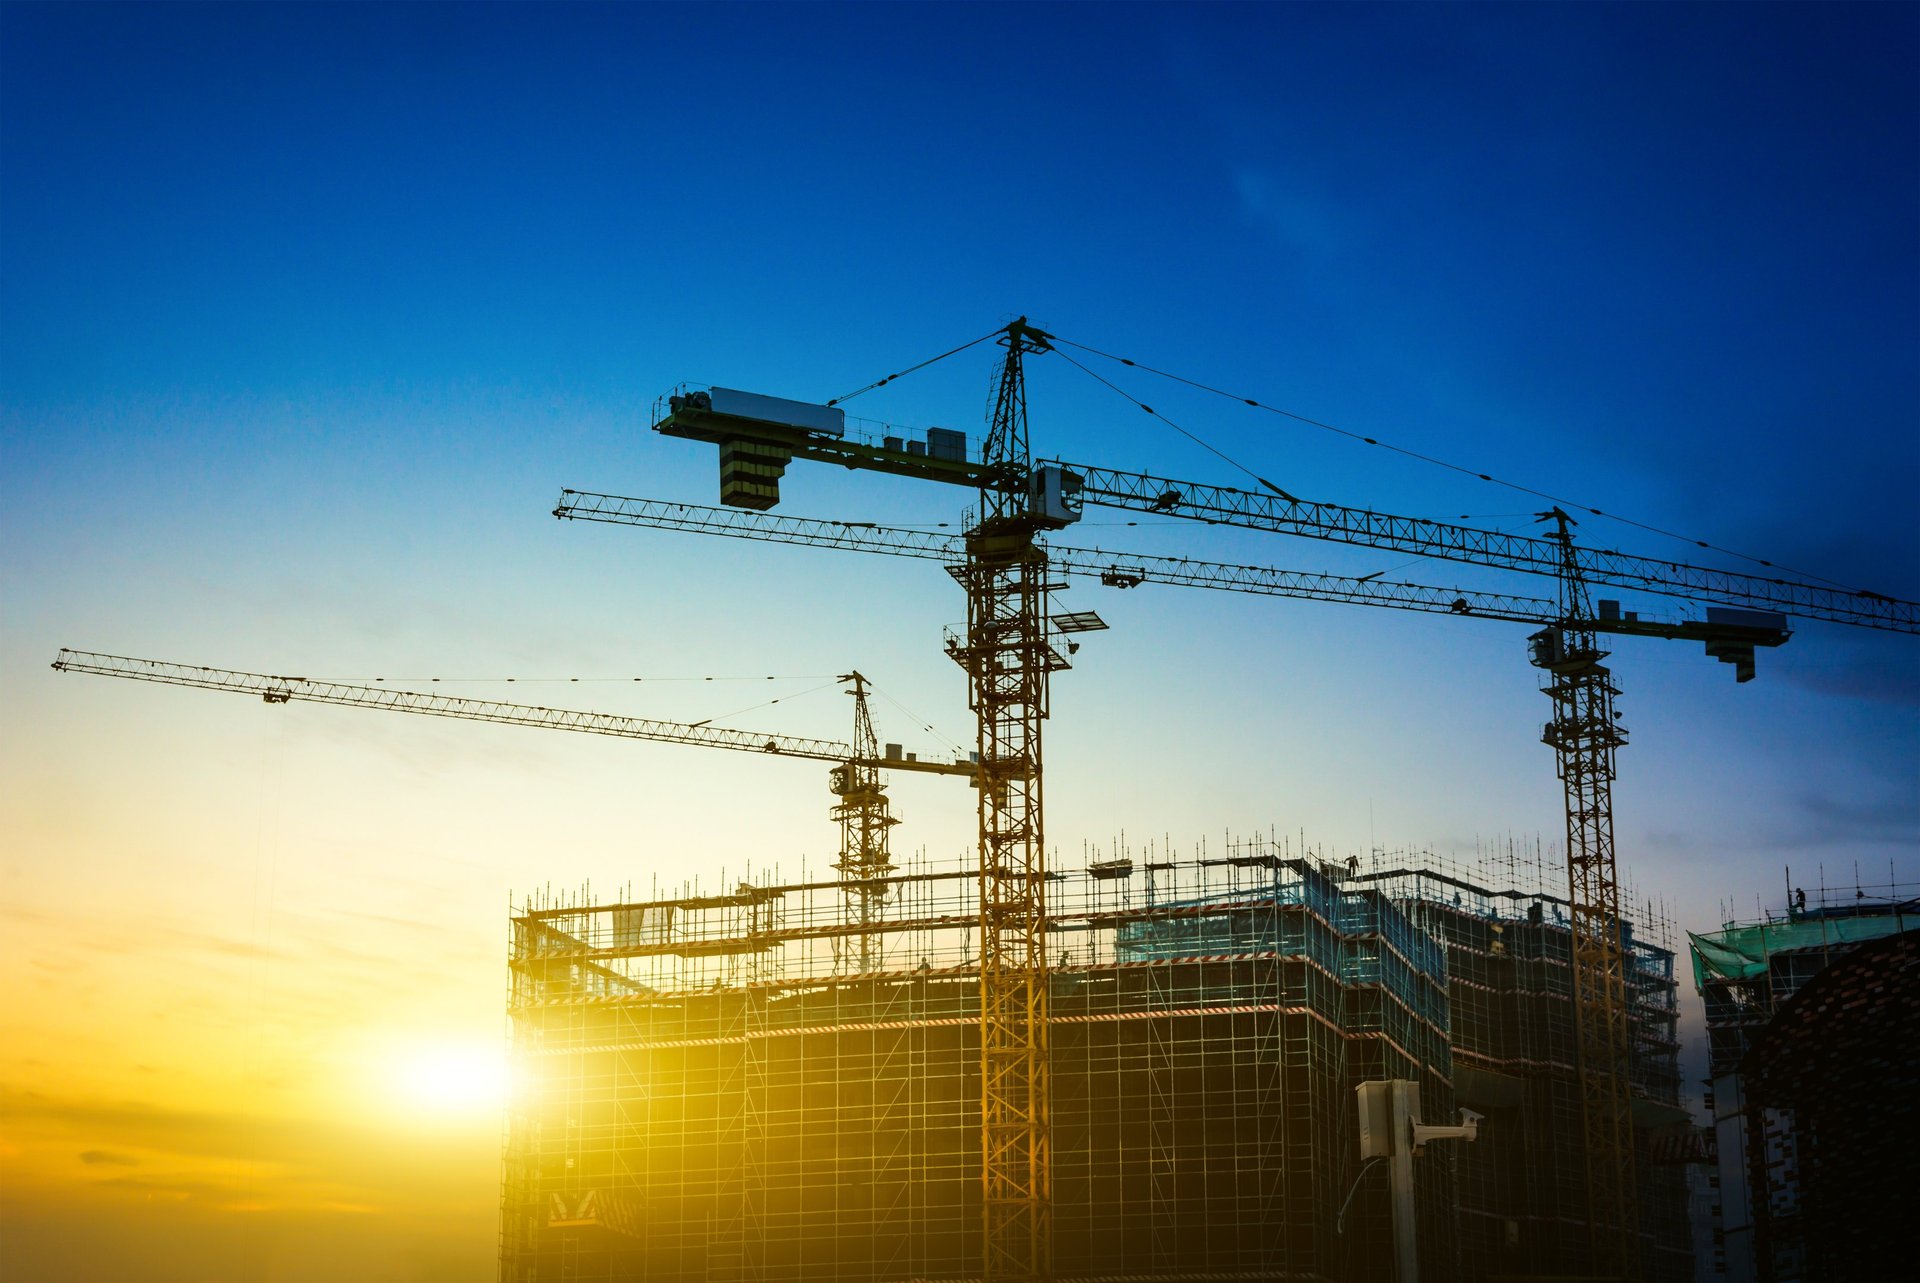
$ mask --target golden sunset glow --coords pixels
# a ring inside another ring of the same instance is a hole
[[[1000,1263],[983,1234],[1040,1251],[1067,1186],[1050,1169],[1091,1154],[1049,1096],[1053,971],[1077,993],[1108,985],[1094,942],[1139,906],[1175,906],[1171,862],[1190,855],[1249,884],[1278,857],[1229,854],[1232,834],[1291,844],[1359,877],[1357,860],[1406,850],[1469,866],[1542,849],[1635,920],[1710,931],[1763,895],[1920,880],[1920,4],[0,4],[0,1283],[559,1283],[565,1279],[791,1277],[746,1237],[844,1201],[967,1215],[980,1267],[862,1246],[876,1278],[1073,1276]],[[926,1170],[980,1170],[968,1203],[892,1176],[845,1130],[862,1107],[878,1119],[883,1085],[845,1056],[938,1058]],[[1084,1276],[1145,1277],[1186,1241],[1168,1208],[1214,1187],[1163,1125],[1126,1142],[1139,1177],[1089,1161],[1085,1200],[1123,1210],[1152,1256]],[[848,978],[907,999],[937,989],[979,1045],[856,1030]],[[1128,1055],[1173,1055],[1189,1016],[1087,1007],[1072,1026]],[[1656,1040],[1699,1116],[1709,1089],[1705,1010],[1690,984]],[[1516,1278],[1576,1224],[1532,1204],[1526,1223],[1478,1208],[1456,1238],[1512,1236]],[[1345,1181],[1344,1105],[1284,1125],[1287,1154],[1316,1149],[1314,1190]],[[1589,950],[1607,984],[1530,985],[1574,995],[1620,1056],[1622,986],[1608,932]],[[1551,1108],[1587,1123],[1634,1190],[1622,1110]],[[1635,1075],[1532,1047],[1514,1063],[1610,1085]],[[1463,1190],[1530,1190],[1518,1168],[1444,1178]],[[1276,1243],[1309,1204],[1259,1194]],[[1082,922],[1049,908],[1087,868]],[[948,954],[912,947],[927,920],[957,934]]]
[[[405,1107],[437,1115],[497,1114],[506,1105],[510,1076],[504,1051],[500,1046],[448,1043],[398,1049],[390,1071],[390,1080],[398,1101]]]

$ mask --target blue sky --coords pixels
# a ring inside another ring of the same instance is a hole
[[[847,704],[817,679],[858,665],[917,717],[880,705],[882,736],[936,746],[970,736],[962,681],[938,641],[964,609],[947,577],[923,564],[553,522],[561,486],[713,503],[712,453],[647,432],[653,399],[683,379],[825,400],[1025,314],[1060,334],[1413,449],[1844,583],[1920,598],[1920,70],[1920,10],[1909,6],[6,6],[0,15],[0,621],[7,899],[198,931],[212,916],[260,946],[292,910],[397,898],[423,935],[379,947],[480,960],[440,978],[463,1035],[496,1036],[507,892],[825,862],[833,838],[815,775],[717,755],[235,700],[51,674],[60,645],[313,676],[777,677],[778,706],[739,683],[581,684],[564,695],[590,707],[839,737]],[[1275,828],[1345,851],[1416,845],[1463,851],[1498,833],[1559,839],[1560,801],[1521,628],[1223,595],[1086,588],[1061,598],[1111,621],[1058,680],[1048,742],[1050,830],[1060,847]],[[1783,865],[1836,882],[1920,879],[1920,690],[1911,638],[1808,622],[1747,687],[1684,646],[1622,645],[1621,861],[1694,929],[1779,899]],[[1126,371],[1123,385],[1246,466],[1308,497],[1521,529],[1539,502]],[[1035,452],[1232,484],[1244,478],[1056,360],[1030,367]],[[1308,543],[1095,513],[1072,543],[1481,585],[1475,571]],[[963,493],[798,466],[785,487],[794,514],[916,523],[959,519]],[[853,404],[878,419],[980,430],[990,368],[980,348]],[[952,854],[972,833],[968,798],[902,781],[902,842]],[[59,1021],[31,1014],[0,1083],[29,1086],[82,1049]],[[1582,538],[1700,561],[1698,548],[1591,521]],[[38,975],[45,1004],[79,1011],[81,997]],[[173,1088],[83,1083],[116,1100]]]
[[[462,389],[644,405],[647,377],[757,376],[821,398],[1013,310],[1183,371],[1249,384],[1270,400],[1577,496],[1589,490],[1790,564],[1889,575],[1911,567],[1913,547],[1804,517],[1836,503],[1893,508],[1915,479],[1912,453],[1882,446],[1915,399],[1911,12],[1897,7],[1744,10],[1553,7],[900,7],[602,8],[114,9],[10,8],[7,387],[14,413],[183,396],[405,399]],[[1379,462],[1207,408],[1209,430],[1319,493],[1425,499],[1441,478],[1379,476]],[[1116,427],[1088,421],[1079,433],[1112,449]]]

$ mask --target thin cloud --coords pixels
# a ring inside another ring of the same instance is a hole
[[[132,1148],[173,1154],[247,1161],[283,1160],[289,1155],[325,1148],[325,1130],[317,1125],[306,1126],[234,1113],[172,1109],[137,1102],[59,1097],[0,1086],[0,1119],[12,1125],[49,1124],[78,1132],[109,1136]]]
[[[1809,793],[1797,799],[1798,809],[1809,818],[1811,832],[1828,835],[1830,842],[1841,843],[1890,839],[1911,840],[1920,828],[1920,803],[1907,796],[1891,796],[1869,799],[1845,798]]]
[[[1233,181],[1242,211],[1252,221],[1266,228],[1288,247],[1307,257],[1318,257],[1339,248],[1343,242],[1342,220],[1330,202],[1314,197],[1297,184],[1285,183],[1265,171],[1243,168],[1234,172]]]
[[[1920,705],[1920,670],[1910,665],[1885,665],[1864,657],[1848,658],[1830,667],[1789,669],[1784,679],[1789,683],[1817,693],[1906,706]]]

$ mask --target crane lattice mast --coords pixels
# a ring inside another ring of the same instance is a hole
[[[890,856],[889,831],[897,821],[891,814],[879,768],[879,746],[870,716],[867,679],[856,670],[842,677],[855,701],[854,732],[850,759],[831,773],[830,786],[837,799],[831,813],[841,830],[840,854],[834,866],[846,887],[849,917],[859,928],[853,964],[860,974],[878,970],[882,960],[881,937],[876,928],[888,894],[885,879],[895,868]]]
[[[1542,670],[1553,712],[1541,739],[1553,749],[1564,789],[1572,970],[1591,1251],[1597,1274],[1635,1281],[1641,1276],[1631,1081],[1632,1038],[1612,808],[1616,750],[1627,741],[1613,704],[1618,692],[1607,666],[1571,531],[1572,519],[1557,507],[1540,518],[1555,522],[1554,539],[1562,546],[1561,621],[1532,636],[1532,662]]]
[[[1045,939],[1045,865],[1041,759],[1050,672],[1065,665],[1048,636],[1048,565],[1024,489],[982,489],[978,520],[966,533],[966,561],[954,571],[967,590],[967,636],[949,643],[949,652],[968,674],[971,706],[976,715],[981,782],[978,807],[983,1274],[986,1280],[1045,1280],[1051,1277],[1051,1160],[1047,961]],[[1047,336],[1020,319],[1007,327],[985,455],[986,466],[1007,476],[1024,477],[1028,467],[1024,355],[1048,349]]]
[[[1778,647],[1790,635],[1778,618],[1771,626],[1743,614],[1731,620],[1668,622],[1618,614],[1595,617],[1568,530],[1558,540],[1567,553],[1557,601],[1365,577],[1317,575],[1271,568],[1053,546],[1044,549],[1052,574],[1095,577],[1109,586],[1128,588],[1155,583],[1368,605],[1547,626],[1532,636],[1534,662],[1547,669],[1555,713],[1542,739],[1555,749],[1566,792],[1575,1012],[1581,1050],[1580,1084],[1594,1256],[1623,1277],[1638,1276],[1630,1091],[1630,1033],[1610,802],[1615,749],[1626,740],[1613,715],[1614,688],[1598,643],[1602,635],[1642,636],[1701,642],[1709,656],[1733,664],[1741,682],[1753,676],[1755,647]],[[927,531],[568,492],[554,511],[560,517],[936,560],[963,574],[966,540]]]
[[[968,460],[960,434],[934,429],[911,450],[893,439],[876,446],[847,439],[841,410],[719,388],[671,395],[655,430],[718,446],[722,503],[763,512],[779,502],[779,481],[788,463],[798,458],[969,486],[979,491],[979,507],[962,540],[963,557],[947,567],[966,590],[968,611],[965,636],[949,639],[947,651],[969,676],[969,702],[977,720],[981,1067],[982,1273],[989,1282],[1047,1280],[1051,1271],[1051,1190],[1041,729],[1047,715],[1049,674],[1068,665],[1051,641],[1048,594],[1058,588],[1036,533],[1070,524],[1080,512],[1058,469],[1034,469],[1030,462],[1024,362],[1028,355],[1052,350],[1050,336],[1019,318],[990,335],[1006,350],[994,383],[993,408],[981,459]]]
[[[1029,960],[1024,971],[982,961],[983,1043],[1003,1037],[1009,1077],[989,1077],[983,1114],[988,1277],[1044,1277],[1047,1179],[1044,1032],[1015,1022],[1044,1012],[1045,994],[1021,978],[1044,974],[1044,948],[1036,934],[1028,945],[1002,912],[1044,913],[1043,888],[1022,897],[1004,855],[1039,860],[1039,729],[1045,714],[1047,552],[1034,545],[1031,519],[1043,496],[1072,510],[1052,526],[1065,525],[1090,503],[1556,577],[1561,609],[1543,620],[1529,599],[1401,585],[1255,568],[1104,561],[1100,580],[1118,588],[1160,582],[1548,623],[1547,635],[1566,647],[1547,683],[1556,708],[1544,738],[1556,749],[1567,796],[1570,899],[1586,913],[1575,933],[1582,1033],[1592,1044],[1582,1070],[1594,1232],[1626,1274],[1638,1274],[1626,1007],[1611,818],[1612,756],[1624,739],[1612,716],[1613,687],[1597,643],[1600,633],[1693,638],[1749,681],[1755,646],[1777,646],[1788,636],[1783,613],[1876,629],[1920,633],[1920,604],[1869,591],[1749,575],[1573,544],[1565,524],[1556,538],[1515,535],[1295,498],[1270,485],[1264,494],[1053,460],[1034,467],[1028,457],[1022,357],[1054,346],[1022,318],[1000,334],[1006,349],[986,453],[978,462],[923,444],[888,435],[877,444],[847,438],[837,410],[723,392],[672,397],[655,430],[720,446],[722,503],[765,511],[778,503],[778,478],[789,460],[801,458],[979,488],[982,520],[966,533],[964,565],[954,566],[945,536],[893,531],[895,547],[881,547],[876,526],[773,518],[764,530],[742,520],[638,510],[648,502],[589,495],[564,498],[556,515],[940,558],[969,588],[969,638],[950,649],[968,670],[981,726],[982,929],[1006,958]],[[1589,584],[1608,584],[1708,603],[1705,620],[1665,623],[1589,609]],[[1024,1127],[1031,1166],[1023,1186],[1013,1140],[1021,1133],[1014,1074],[1022,1047],[1039,1051]],[[1104,555],[1063,549],[1051,573],[1103,563]],[[1036,1246],[1022,1256],[1023,1223]]]
[[[864,972],[877,968],[880,955],[878,922],[886,895],[884,880],[892,870],[887,831],[898,822],[891,814],[881,773],[888,770],[977,777],[972,762],[881,756],[868,705],[869,681],[857,671],[842,676],[855,700],[854,732],[851,744],[735,729],[452,696],[437,693],[249,672],[63,649],[51,665],[57,670],[252,695],[274,705],[302,702],[347,706],[733,750],[833,763],[828,782],[836,800],[830,814],[842,829],[841,857],[836,866],[844,882],[848,924],[856,928],[857,948],[843,965]]]

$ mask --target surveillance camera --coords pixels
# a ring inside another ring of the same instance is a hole
[[[1460,1111],[1462,1125],[1475,1127],[1485,1119],[1485,1115],[1469,1109],[1462,1107]]]

